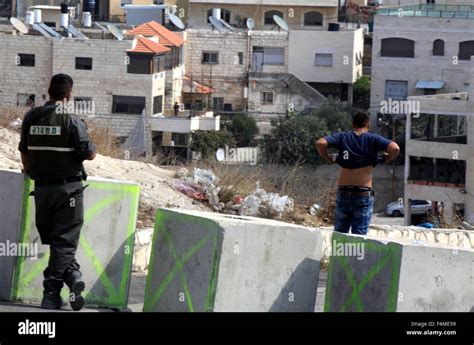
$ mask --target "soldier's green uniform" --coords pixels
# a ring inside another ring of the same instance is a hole
[[[84,284],[75,256],[83,223],[83,193],[84,187],[82,181],[86,178],[82,164],[83,160],[88,159],[95,151],[95,146],[89,139],[85,123],[75,115],[71,114],[59,113],[55,104],[48,102],[44,106],[35,108],[26,114],[22,125],[21,138],[19,150],[28,156],[28,169],[27,173],[35,182],[34,196],[36,211],[36,224],[42,243],[50,246],[50,256],[48,266],[44,272],[44,295],[42,307],[49,309],[60,309],[62,301],[59,295],[64,283],[68,285],[74,295],[70,305],[75,309],[82,308],[84,301],[80,294],[84,289]]]

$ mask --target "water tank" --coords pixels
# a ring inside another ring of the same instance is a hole
[[[42,13],[41,9],[35,9],[34,12],[34,22],[37,23],[41,23],[42,21]]]
[[[339,31],[340,27],[341,26],[337,23],[329,23],[328,27],[328,31]]]
[[[68,4],[66,3],[61,3],[60,8],[61,6],[60,22],[60,26],[66,28],[69,26],[69,17]]]
[[[83,12],[94,13],[95,13],[96,1],[94,0],[84,0],[83,3]]]
[[[215,18],[220,19],[221,19],[221,9],[219,8],[213,8],[212,10],[212,14]]]
[[[26,13],[26,18],[25,20],[26,24],[31,25],[35,24],[34,23],[34,11],[28,10]]]

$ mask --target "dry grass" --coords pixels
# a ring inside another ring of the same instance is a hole
[[[220,179],[219,185],[221,188],[219,195],[220,200],[225,203],[233,198],[234,195],[248,196],[254,192],[256,187],[256,182],[259,181],[260,187],[264,189],[268,192],[273,192],[282,195],[288,195],[295,200],[295,205],[293,213],[284,216],[283,221],[310,226],[329,226],[333,224],[336,196],[336,188],[335,183],[329,183],[322,185],[315,189],[305,187],[305,180],[299,176],[300,165],[285,167],[284,175],[279,177],[271,173],[268,168],[255,166],[250,170],[248,166],[240,165],[228,165],[219,163],[214,160],[200,161],[192,164],[190,168],[196,167],[212,170]],[[310,207],[317,202],[321,207],[321,212],[316,216],[311,215],[309,212]]]
[[[430,213],[427,216],[427,221],[433,224],[437,224],[438,229],[439,228],[447,228],[445,229],[457,228],[461,226],[464,220],[462,216],[459,212],[455,212],[452,222],[448,221],[447,217],[445,216],[443,211],[441,211],[438,215],[434,215]]]
[[[96,145],[97,149],[97,153],[115,158],[124,159],[124,151],[120,147],[119,143],[114,136],[110,134],[109,128],[103,127],[98,125],[91,121],[88,121],[87,124],[91,141]]]
[[[1,106],[0,109],[0,126],[2,127],[9,128],[10,123],[18,118],[23,119],[23,118],[27,111],[31,110],[30,109],[29,107],[25,107],[11,106],[12,107],[5,106]]]

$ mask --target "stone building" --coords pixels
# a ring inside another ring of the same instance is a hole
[[[399,16],[399,9],[379,9],[375,19],[373,38],[371,95],[370,100],[372,118],[375,124],[381,108],[381,102],[390,99],[400,101],[406,100],[410,96],[415,96],[468,91],[470,84],[470,58],[474,51],[474,40],[469,38],[474,32],[474,6],[455,5],[450,7],[446,5],[434,5],[430,4],[401,7],[403,15]]]
[[[204,95],[199,101],[202,106],[220,110],[236,112],[247,111],[258,116],[268,116],[285,114],[289,111],[301,111],[318,105],[328,96],[352,103],[352,85],[362,73],[363,30],[341,30],[337,23],[337,1],[240,1],[214,1],[190,0],[188,8],[188,43],[186,57],[187,74],[214,89],[212,95]],[[207,20],[210,15],[217,16],[232,28],[228,30],[213,29]],[[273,20],[273,15],[278,15],[286,21],[289,31],[281,30]],[[255,26],[253,30],[249,30],[246,24],[249,18],[253,19]]]
[[[422,200],[428,200],[432,203],[433,211],[442,210],[445,218],[448,223],[455,221],[460,217],[470,223],[474,223],[474,192],[473,188],[474,174],[474,161],[472,154],[474,147],[473,103],[474,83],[474,66],[471,61],[467,78],[470,78],[470,85],[467,92],[440,93],[435,95],[417,96],[408,97],[409,101],[420,103],[420,114],[407,117],[405,169],[405,220],[408,225],[411,218],[411,205],[416,205]],[[424,125],[422,131],[419,130],[420,124]]]
[[[184,55],[185,33],[173,33],[157,23],[152,23],[126,33],[124,40],[117,40],[110,33],[92,29],[80,29],[88,38],[84,39],[44,37],[32,29],[25,35],[17,33],[11,26],[5,25],[0,26],[0,105],[15,106],[31,106],[43,104],[47,99],[48,84],[51,76],[57,73],[65,73],[71,75],[74,80],[74,102],[83,115],[91,120],[109,129],[110,134],[125,140],[143,116],[146,124],[146,140],[151,144],[152,138],[158,137],[157,146],[170,146],[173,136],[186,135],[197,129],[219,130],[219,117],[211,117],[201,120],[199,114],[187,119],[185,111],[179,114],[186,117],[172,118],[174,102],[180,102],[184,76]],[[91,105],[88,109],[79,109],[80,105]]]

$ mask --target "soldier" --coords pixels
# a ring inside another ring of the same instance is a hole
[[[36,210],[36,224],[42,243],[50,246],[50,256],[48,265],[44,272],[42,309],[60,309],[62,305],[60,293],[64,283],[70,288],[70,303],[73,310],[80,310],[84,304],[84,299],[81,294],[85,287],[79,265],[75,259],[83,220],[83,192],[84,188],[82,181],[87,178],[82,164],[84,160],[91,160],[95,158],[95,145],[90,141],[85,123],[75,115],[66,113],[63,109],[69,109],[63,102],[72,102],[73,79],[64,73],[52,76],[48,92],[51,99],[43,106],[34,108],[25,115],[22,126],[19,148],[25,173],[35,181],[34,195]]]

